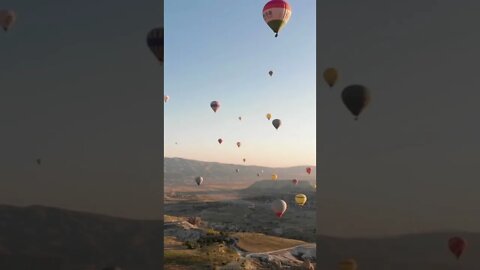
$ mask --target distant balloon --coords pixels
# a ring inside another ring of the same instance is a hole
[[[0,26],[5,30],[3,31],[7,31],[15,24],[16,18],[16,13],[12,10],[0,10]]]
[[[270,120],[272,116],[272,114],[268,113],[267,112],[266,117],[269,121]]]
[[[239,173],[239,169],[236,169],[236,172]]]
[[[309,167],[307,169],[306,167],[306,172],[309,174],[311,174],[312,169]]]
[[[166,103],[169,99],[170,97],[168,95],[164,95],[164,102]]]
[[[238,118],[241,122],[242,118],[240,115]]]
[[[365,86],[359,85],[350,85],[343,90],[342,94],[342,98],[343,102],[350,112],[355,116],[355,120],[358,120],[358,117],[360,114],[371,101],[369,90]]]
[[[274,180],[274,181],[278,179],[278,175],[276,174],[272,174],[272,180]]]
[[[292,182],[294,185],[297,185],[299,181],[297,180],[299,179],[293,179]]]
[[[285,212],[287,209],[287,205],[285,201],[281,200],[276,200],[272,202],[272,209],[277,216],[278,217],[282,217]]]
[[[282,123],[280,119],[274,119],[272,122],[273,126],[278,130],[278,129],[281,125]]]
[[[196,182],[198,186],[202,184],[203,180],[204,180],[203,177],[197,177],[195,178],[195,182]]]
[[[220,143],[221,145],[223,141],[220,137],[218,140],[219,145]]]
[[[339,264],[339,270],[357,270],[357,266],[358,268],[356,261],[353,259],[346,259],[348,260],[341,261]]]
[[[307,200],[307,196],[303,194],[297,194],[295,197],[295,201],[297,205],[303,206],[306,202]]]
[[[263,11],[263,17],[265,21],[275,34],[275,37],[277,37],[279,32],[288,22],[291,16],[291,7],[286,1],[282,0],[271,0],[264,6]]]
[[[214,112],[218,112],[217,111],[220,107],[220,103],[217,101],[212,101],[210,104],[210,106]]]
[[[457,260],[460,259],[461,256],[466,248],[467,244],[465,240],[463,238],[459,237],[453,237],[449,239],[448,244],[450,251],[456,256]]]
[[[338,73],[336,69],[334,68],[328,68],[324,71],[323,75],[325,80],[330,87],[333,87],[338,78]]]
[[[273,71],[269,71],[269,75],[272,76],[273,75]]]
[[[239,147],[241,146],[241,142],[237,142],[236,144],[238,148]]]
[[[164,54],[164,28],[162,27],[158,27],[153,29],[148,33],[147,38],[147,43],[150,49],[160,62],[163,63],[164,59],[163,60]]]
[[[260,173],[257,173],[257,177],[260,177]]]
[[[244,157],[243,160],[244,164],[246,161],[246,159]]]

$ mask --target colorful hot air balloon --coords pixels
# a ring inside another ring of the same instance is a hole
[[[295,197],[295,201],[297,205],[303,206],[306,202],[307,200],[307,196],[303,194],[297,194]]]
[[[195,179],[195,183],[196,182],[198,186],[202,184],[203,180],[203,177],[196,177]]]
[[[269,73],[270,77],[271,76],[273,75],[273,71],[270,70]]]
[[[169,99],[169,96],[168,95],[164,95],[164,100],[165,104]]]
[[[274,119],[272,122],[273,126],[278,130],[278,129],[281,125],[282,124],[280,119]]]
[[[217,101],[212,101],[210,104],[210,106],[214,112],[218,112],[217,111],[220,107],[220,103]]]
[[[336,69],[334,68],[328,68],[324,71],[323,75],[325,80],[330,87],[333,87],[338,78],[338,73]]]
[[[223,141],[220,137],[218,140],[219,145],[220,143],[221,145]]]
[[[453,237],[449,239],[448,244],[450,251],[456,256],[457,260],[458,260],[466,248],[467,244],[465,240],[463,238],[459,237]]]
[[[270,120],[272,116],[272,114],[271,113],[267,113],[266,116],[267,119]]]
[[[356,261],[353,259],[348,259],[340,262],[338,266],[339,266],[338,269],[341,270],[356,270],[358,266],[357,265]]]
[[[311,174],[312,169],[309,167],[307,167],[306,170],[307,173],[310,174]]]
[[[236,144],[238,148],[241,146],[241,142],[237,142]]]
[[[291,7],[286,1],[282,0],[271,0],[264,6],[263,11],[263,17],[265,21],[275,34],[275,37],[277,37],[279,32],[288,22],[291,16]]]
[[[276,174],[272,174],[272,180],[274,180],[274,181],[278,179],[278,175]]]
[[[299,179],[293,179],[292,182],[294,185],[297,185],[299,181],[297,180]]]
[[[359,85],[350,85],[345,88],[342,93],[342,99],[345,105],[351,113],[355,116],[355,120],[358,120],[358,117],[363,110],[370,102],[370,95],[369,91],[365,86]]]
[[[8,31],[15,23],[16,19],[16,15],[14,11],[12,10],[0,10],[0,26],[5,30],[3,31]]]
[[[281,200],[276,200],[272,202],[272,209],[277,216],[279,218],[283,216],[283,215],[287,209],[287,205],[285,201]]]
[[[150,49],[160,62],[163,63],[164,59],[164,28],[162,27],[158,27],[153,29],[148,33],[147,38],[147,45],[148,45]]]

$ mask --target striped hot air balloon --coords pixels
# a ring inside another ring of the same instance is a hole
[[[263,11],[263,17],[265,21],[275,34],[275,37],[277,37],[279,32],[288,22],[291,16],[291,7],[286,1],[282,0],[271,0],[264,6]]]
[[[160,62],[163,63],[164,59],[164,30],[162,27],[158,27],[153,29],[148,33],[147,40],[147,45],[148,45],[150,49]]]

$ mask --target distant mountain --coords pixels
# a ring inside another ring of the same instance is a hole
[[[165,184],[190,184],[196,176],[202,176],[211,182],[226,183],[236,181],[246,181],[252,183],[259,180],[266,179],[270,179],[272,174],[277,174],[280,179],[290,179],[297,178],[300,180],[310,180],[314,181],[316,170],[315,166],[300,166],[284,168],[276,168],[256,166],[236,164],[226,164],[214,162],[208,162],[184,159],[180,158],[165,158],[164,162]],[[312,167],[312,172],[310,175],[306,173],[306,167]],[[236,169],[240,169],[237,174]],[[260,177],[256,175],[261,173]]]
[[[0,209],[0,269],[14,270],[19,269],[47,269],[51,270],[102,269],[106,266],[117,265],[125,270],[132,269],[161,269],[161,263],[158,255],[162,252],[160,245],[162,239],[163,221],[146,221],[125,219],[40,206],[22,207],[3,206]]]

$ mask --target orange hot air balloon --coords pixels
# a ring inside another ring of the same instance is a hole
[[[459,237],[453,237],[449,239],[448,244],[450,251],[456,256],[457,260],[458,260],[463,253],[466,248],[467,244],[465,240],[463,238]]]

